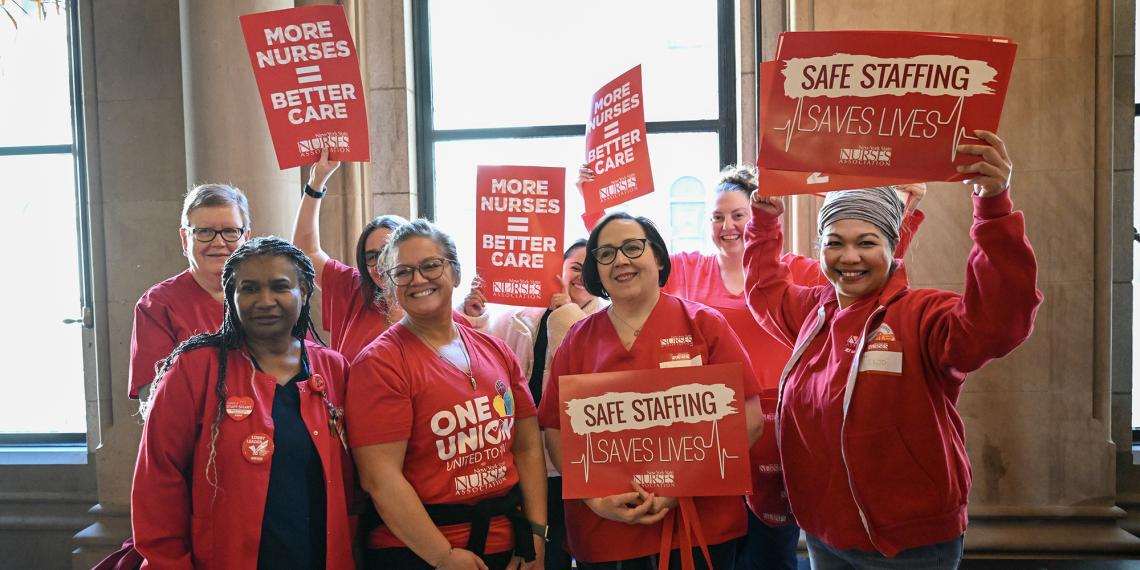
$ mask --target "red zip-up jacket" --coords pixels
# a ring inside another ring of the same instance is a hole
[[[209,346],[180,354],[153,395],[153,406],[144,427],[132,488],[132,525],[136,548],[147,561],[142,568],[177,569],[256,569],[272,456],[255,465],[242,454],[246,438],[258,432],[273,438],[272,404],[277,384],[276,378],[255,369],[244,348],[230,351],[227,358],[226,384],[229,397],[252,398],[252,412],[241,421],[222,416],[216,442],[214,464],[207,473],[212,423],[217,413],[217,349]],[[353,465],[338,436],[330,430],[328,407],[313,387],[311,378],[299,383],[302,419],[312,435],[326,479],[327,569],[349,569],[354,567],[346,489],[353,489]],[[306,340],[311,373],[324,379],[331,404],[343,408],[347,362],[340,354]]]
[[[990,198],[974,198],[973,247],[969,255],[963,294],[931,289],[909,289],[901,259],[895,261],[897,268],[881,291],[840,310],[833,286],[796,287],[780,257],[783,236],[779,220],[755,208],[746,232],[746,284],[749,306],[766,328],[796,343],[783,374],[777,411],[777,434],[791,508],[802,529],[838,549],[876,551],[890,557],[906,549],[952,540],[966,531],[971,469],[966,451],[964,428],[956,405],[966,374],[1013,350],[1029,336],[1043,295],[1036,289],[1037,261],[1025,236],[1023,214],[1013,211],[1008,191]]]

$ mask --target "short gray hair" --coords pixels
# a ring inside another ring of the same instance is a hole
[[[241,190],[231,185],[210,183],[196,186],[185,194],[181,216],[181,223],[183,227],[190,227],[189,215],[193,210],[203,207],[216,207],[235,206],[239,209],[243,225],[248,230],[250,226],[250,217],[248,200]]]

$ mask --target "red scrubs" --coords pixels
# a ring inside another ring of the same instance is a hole
[[[759,395],[760,387],[740,341],[727,322],[719,313],[702,305],[662,294],[631,348],[625,350],[606,312],[598,312],[575,324],[557,351],[551,365],[550,380],[540,404],[539,421],[543,428],[560,429],[559,382],[561,376],[612,371],[653,369],[679,358],[699,360],[699,364],[744,363],[745,398]],[[651,525],[629,525],[601,518],[580,501],[570,500],[565,502],[567,531],[570,550],[577,559],[589,562],[617,561],[657,554],[661,545],[662,523]],[[745,511],[739,497],[696,497],[695,502],[707,544],[715,545],[744,535],[746,530]],[[672,540],[674,545],[682,544],[681,536],[675,532]]]
[[[255,569],[272,462],[271,447],[264,445],[264,438],[273,439],[272,405],[277,385],[276,378],[256,370],[244,348],[229,351],[226,370],[227,410],[221,419],[213,448],[213,465],[209,465],[213,421],[217,417],[218,397],[215,390],[218,364],[217,348],[196,349],[179,356],[152,397],[152,407],[144,427],[132,488],[132,523],[135,546],[147,561],[142,568]],[[346,491],[353,488],[353,467],[340,438],[330,430],[329,411],[314,382],[318,374],[324,381],[327,394],[334,407],[343,405],[347,364],[339,353],[305,341],[313,377],[297,384],[301,398],[301,415],[319,455],[326,484],[327,568],[353,568],[353,563]],[[252,408],[244,417],[238,410]]]
[[[223,305],[215,299],[195,281],[191,272],[187,270],[153,286],[140,298],[135,307],[131,346],[129,373],[129,398],[137,398],[140,389],[154,380],[156,363],[171,354],[177,345],[196,334],[216,332],[223,321]]]
[[[519,480],[512,451],[517,420],[535,416],[535,408],[525,379],[510,349],[501,340],[466,327],[457,327],[468,352],[476,385],[473,389],[470,378],[444,359],[401,323],[386,330],[352,365],[349,400],[346,411],[350,445],[354,448],[407,440],[403,473],[423,504],[470,504],[505,495]],[[488,555],[512,549],[513,531],[505,516],[492,517],[485,550]],[[383,524],[371,533],[367,547],[376,549],[406,546]],[[465,548],[470,532],[470,523],[439,528],[454,548]]]

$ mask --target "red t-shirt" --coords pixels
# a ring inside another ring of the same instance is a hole
[[[388,327],[386,315],[374,305],[366,304],[361,294],[362,276],[358,269],[346,265],[334,259],[329,259],[325,264],[321,277],[321,293],[322,325],[330,334],[330,347],[339,352],[350,362]]]
[[[403,473],[423,504],[473,504],[485,499],[505,495],[518,481],[512,448],[516,420],[536,415],[533,401],[514,355],[502,341],[466,327],[458,327],[469,356],[477,387],[473,391],[468,377],[441,357],[406,327],[397,323],[386,331],[360,355],[351,368],[346,417],[351,448],[407,440]],[[504,516],[492,518],[485,553],[503,552],[513,547],[512,529]],[[380,526],[369,536],[369,548],[403,547],[403,543],[385,526]],[[466,547],[471,525],[448,525],[440,529],[454,547]]]
[[[561,409],[559,394],[560,376],[613,371],[653,369],[678,358],[699,359],[700,364],[744,363],[745,398],[759,395],[761,390],[740,340],[720,314],[703,305],[662,294],[630,350],[625,349],[605,311],[596,313],[574,325],[557,351],[551,365],[550,380],[540,404],[539,421],[543,428],[559,429]],[[630,525],[600,518],[580,501],[565,501],[566,524],[570,550],[576,558],[588,562],[601,562],[623,560],[651,555],[659,551],[662,530],[660,525]],[[746,531],[746,520],[743,505],[739,497],[697,497],[695,501],[706,540],[711,546],[742,536]],[[681,544],[679,534],[673,537],[673,546]]]
[[[137,398],[140,389],[154,380],[156,363],[170,355],[177,345],[196,334],[214,332],[220,328],[223,317],[223,305],[215,299],[195,281],[190,271],[186,270],[153,286],[141,296],[135,307],[131,341],[129,376],[129,398]]]

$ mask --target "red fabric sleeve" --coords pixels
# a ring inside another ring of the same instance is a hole
[[[140,389],[154,380],[156,363],[171,354],[178,343],[163,305],[152,303],[150,299],[144,296],[135,306],[131,340],[131,346],[129,370],[129,389],[128,396],[136,400]]]
[[[783,237],[779,218],[771,216],[754,207],[752,218],[746,226],[746,246],[744,259],[745,273],[745,292],[748,306],[763,328],[783,343],[792,346],[805,319],[818,304],[821,289],[794,284],[790,267],[780,259]]]
[[[722,315],[714,311],[701,311],[705,316],[698,324],[701,329],[701,333],[709,342],[709,364],[731,363],[738,362],[742,364],[743,375],[742,379],[745,397],[759,396],[762,391],[760,381],[756,376],[749,357],[736,333]]]
[[[411,385],[405,377],[406,369],[396,363],[403,363],[404,356],[390,344],[378,347],[364,354],[350,367],[346,403],[346,422],[350,447],[354,448],[409,439],[413,422]]]
[[[169,370],[152,397],[152,405],[144,427],[133,479],[131,520],[135,547],[146,560],[142,568],[192,568],[191,552],[192,482],[195,444],[201,429],[199,412],[203,405],[205,383],[201,381],[203,374],[208,374],[212,367],[189,365],[186,357],[180,357]]]
[[[974,222],[970,232],[974,244],[968,257],[963,294],[951,297],[923,314],[922,330],[932,330],[927,346],[938,358],[940,365],[960,375],[976,370],[992,359],[1006,355],[1028,338],[1032,332],[1036,314],[1044,297],[1037,287],[1037,265],[1034,252],[1025,235],[1024,215],[1020,212],[1012,212],[1012,203],[1008,191],[989,198],[974,197]]]
[[[322,325],[325,330],[341,332],[350,318],[351,296],[359,295],[360,277],[358,270],[331,258],[325,263],[321,277],[321,299]],[[337,327],[333,328],[332,323],[340,323]]]
[[[900,231],[900,237],[896,248],[893,254],[895,258],[902,259],[905,255],[920,226],[925,218],[925,214],[920,210],[916,210],[904,218]]]
[[[515,419],[522,419],[534,416],[538,413],[532,395],[529,389],[528,379],[524,377],[522,370],[515,356],[506,343],[497,338],[486,335],[494,344],[505,364],[507,373],[511,379],[511,389],[515,404]]]

